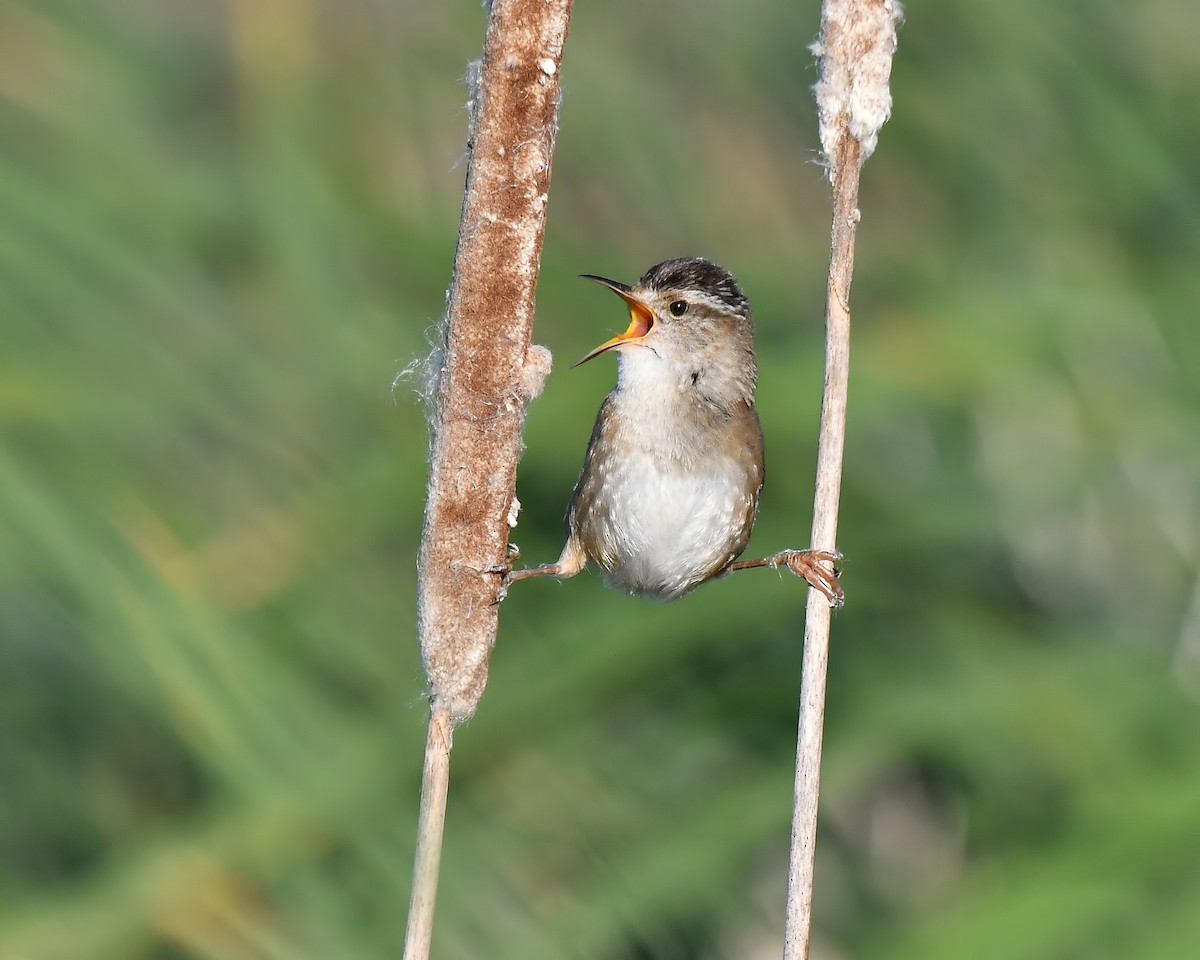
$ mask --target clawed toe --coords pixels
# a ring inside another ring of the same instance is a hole
[[[480,572],[486,575],[496,575],[501,577],[496,597],[492,602],[493,606],[502,602],[506,596],[510,585],[513,581],[513,566],[520,556],[520,551],[516,543],[509,543],[507,547],[507,554],[504,561],[482,568]]]
[[[520,551],[518,546],[514,543],[507,544],[507,555],[504,561],[485,567],[479,571],[483,574],[491,574],[500,575],[507,579],[513,570],[513,566],[520,556]]]
[[[834,609],[839,608],[843,605],[845,598],[844,592],[837,580],[840,574],[837,564],[844,558],[839,552],[818,550],[799,550],[791,553],[786,559],[787,566],[796,575],[802,577],[814,588],[823,594]]]
[[[497,593],[492,603],[493,606],[500,604],[506,597],[510,586],[514,581],[513,572],[510,563],[506,570],[502,565],[498,565],[499,569],[487,571],[501,575],[501,579],[497,589]]]

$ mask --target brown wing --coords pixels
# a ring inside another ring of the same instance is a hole
[[[607,395],[598,412],[588,443],[583,464],[567,510],[568,544],[572,541],[592,559],[599,560],[593,547],[595,538],[591,518],[598,490],[599,478],[596,461],[610,441],[612,420],[609,409],[614,400],[615,389]]]
[[[739,433],[746,438],[745,460],[750,474],[749,493],[745,501],[737,535],[730,543],[730,551],[726,559],[708,575],[714,576],[739,557],[748,544],[756,519],[761,492],[765,478],[765,446],[760,420],[753,406],[748,403],[740,406],[734,415],[742,421]]]

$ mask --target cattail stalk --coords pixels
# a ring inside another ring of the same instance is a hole
[[[454,267],[440,343],[426,365],[432,402],[430,470],[418,573],[417,624],[431,703],[414,876],[404,960],[426,960],[429,952],[448,783],[453,728],[474,714],[486,683],[489,660],[496,639],[499,578],[493,569],[505,561],[509,530],[516,520],[515,480],[527,403],[540,392],[551,363],[548,351],[531,343],[535,286],[538,277],[560,97],[560,66],[572,8],[571,0],[493,0],[482,58],[468,70],[469,101],[468,168]]]
[[[827,289],[825,375],[819,437],[811,546],[829,551],[835,549],[845,434],[849,365],[850,329],[849,295],[853,271],[856,228],[859,219],[858,192],[861,166],[874,150],[880,129],[891,113],[889,79],[901,9],[896,0],[823,0],[820,36],[812,48],[821,71],[815,88],[823,153],[833,190],[831,249]],[[796,773],[785,932],[784,960],[807,960],[812,924],[813,880],[831,609],[824,595],[810,589],[806,609]]]

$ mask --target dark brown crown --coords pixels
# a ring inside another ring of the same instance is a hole
[[[666,260],[650,268],[641,279],[637,285],[661,291],[677,291],[682,292],[693,290],[707,295],[723,303],[733,311],[743,314],[749,313],[749,302],[730,272],[716,263],[701,257],[687,257]]]

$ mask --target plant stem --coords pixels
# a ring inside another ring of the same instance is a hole
[[[527,404],[540,390],[551,365],[548,351],[531,343],[533,321],[561,87],[561,61],[572,9],[571,0],[492,0],[482,59],[468,69],[469,158],[453,273],[441,343],[426,365],[427,391],[432,397],[430,469],[418,570],[417,625],[432,706],[427,741],[412,894],[404,960],[428,960],[445,815],[453,727],[473,715],[486,685],[489,661],[496,638],[499,577],[491,570],[506,560],[508,535],[516,516],[515,481]]]
[[[830,266],[827,290],[825,376],[820,426],[811,543],[814,549],[835,549],[848,393],[850,322],[848,302],[853,266],[860,161],[858,141],[846,133],[841,155],[846,162],[834,172],[834,208]],[[813,882],[831,610],[827,597],[810,588],[807,599],[792,830],[785,937],[784,960],[807,959],[811,931]]]
[[[849,294],[853,274],[861,166],[875,149],[880,129],[890,116],[892,103],[889,82],[901,8],[898,0],[822,0],[820,37],[812,46],[821,70],[815,89],[822,147],[833,189],[831,248],[826,300],[826,355],[811,542],[814,549],[834,551],[836,540],[847,410],[850,336]],[[815,855],[831,610],[824,596],[810,588],[807,601],[785,933],[784,960],[807,960],[811,938]]]
[[[443,709],[436,709],[430,712],[423,770],[413,882],[408,915],[408,922],[403,956],[405,960],[422,960],[429,956],[442,846],[449,779],[450,753],[454,729],[449,714]]]

